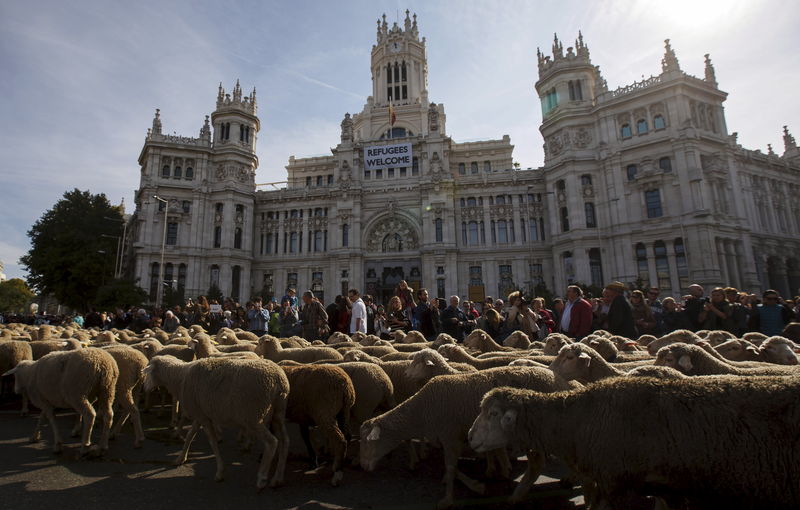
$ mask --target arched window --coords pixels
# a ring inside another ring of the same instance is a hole
[[[435,230],[435,242],[439,243],[443,242],[443,220],[440,218],[436,218],[434,222]]]
[[[646,119],[639,119],[637,122],[637,134],[642,135],[640,134],[644,134],[648,132],[648,125]]]
[[[194,176],[194,174],[193,167],[190,166],[186,168],[185,177],[188,180],[193,180]]]
[[[636,180],[635,179],[638,172],[638,168],[636,164],[631,164],[626,167],[627,180],[630,181]]]
[[[508,231],[507,222],[504,220],[499,220],[497,223],[497,240],[498,244],[508,244]]]
[[[158,282],[160,274],[160,266],[158,262],[154,262],[151,264],[150,279],[150,301],[155,301],[158,289]]]
[[[470,206],[475,206],[477,205],[476,198],[474,197],[468,197],[467,200],[467,205]]]
[[[349,245],[349,226],[348,224],[344,224],[343,226],[342,224],[342,246],[344,247],[348,247]]]
[[[585,202],[585,210],[586,228],[596,228],[597,226],[594,203],[590,202]]]
[[[630,138],[632,135],[631,126],[627,123],[622,125],[620,129],[620,133],[622,138]]]
[[[596,286],[600,286],[604,285],[605,279],[604,281],[602,270],[602,262],[600,249],[596,248],[590,248],[589,253],[590,277],[592,285]]]
[[[647,251],[645,245],[642,243],[637,243],[635,247],[636,260],[638,273],[638,278],[642,281],[643,285],[649,285],[649,271],[647,257]]]
[[[168,165],[164,165],[162,168],[162,174],[161,174],[163,178],[169,178],[170,176],[170,166]]]
[[[479,170],[478,163],[476,162],[471,162],[471,174],[478,174]]]
[[[495,204],[498,205],[503,205],[506,203],[505,198],[503,195],[500,195],[495,198]]]
[[[664,117],[661,115],[657,115],[653,118],[653,122],[654,128],[656,130],[664,129],[666,126]]]
[[[180,179],[182,176],[182,170],[181,166],[176,166],[173,173],[173,177],[176,179]]]
[[[470,221],[468,225],[468,240],[469,238],[468,245],[479,245],[478,228],[478,223],[475,221]]]
[[[592,179],[591,175],[587,174],[585,174],[581,176],[581,185],[584,186],[591,186],[592,184]]]
[[[560,210],[560,215],[562,228],[562,232],[567,232],[570,230],[569,223],[569,218],[568,211],[567,207],[562,207]]]
[[[323,232],[319,230],[314,232],[313,250],[316,252],[323,252]]]
[[[289,251],[291,253],[297,253],[298,251],[298,233],[296,232],[291,232],[290,234]]]
[[[466,175],[466,168],[465,163],[459,163],[458,166],[458,174],[461,175]]]
[[[234,248],[237,249],[241,249],[242,247],[242,229],[237,227],[235,230],[234,237]]]
[[[667,173],[672,171],[671,165],[671,161],[669,157],[663,157],[659,159],[659,167],[663,172]]]
[[[671,283],[666,245],[663,241],[656,241],[654,244],[654,251],[658,285],[659,288],[663,290],[671,288]]]
[[[214,248],[220,248],[221,246],[221,226],[215,226],[214,230],[213,245]]]

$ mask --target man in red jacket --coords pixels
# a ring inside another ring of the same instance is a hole
[[[579,341],[591,332],[593,319],[592,306],[589,302],[582,297],[583,293],[582,289],[575,285],[570,285],[567,289],[567,303],[564,309],[560,325],[562,332]]]

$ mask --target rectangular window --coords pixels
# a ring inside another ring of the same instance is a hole
[[[308,187],[310,187],[312,182],[312,178],[309,176],[307,177],[306,178],[305,185]]]
[[[444,278],[440,278],[438,279],[437,280],[437,298],[441,299],[445,299],[445,280]]]
[[[178,229],[178,223],[174,222],[168,222],[167,226],[166,245],[177,245]]]
[[[440,217],[435,220],[435,240],[438,244],[439,243],[443,242],[443,221]]]
[[[400,177],[406,177],[407,175],[407,168],[405,167],[401,167],[400,170]]]
[[[394,168],[388,168],[387,173],[387,177],[389,178],[393,178],[395,173]]]
[[[375,171],[375,175],[376,179],[381,179],[383,175],[382,169],[376,169]]]
[[[327,177],[327,183],[328,185],[332,185],[334,181],[334,177],[333,174],[329,174]]]
[[[459,163],[458,166],[458,174],[461,175],[466,175],[466,168],[465,163]]]
[[[316,185],[318,186],[322,186],[323,182],[323,176],[317,176],[316,179]]]
[[[645,191],[645,200],[647,211],[647,218],[657,218],[662,216],[663,214],[660,196],[660,191],[656,189],[657,190],[651,190]]]
[[[191,208],[191,203],[192,202],[184,200],[186,201],[182,201],[182,209],[184,213],[189,213]]]
[[[369,170],[365,170],[364,172],[364,176],[365,180],[369,180],[371,175],[371,171]]]
[[[419,162],[417,157],[413,157],[415,158],[412,158],[412,176],[418,176],[419,174]]]

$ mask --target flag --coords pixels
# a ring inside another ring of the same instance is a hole
[[[395,111],[391,102],[390,101],[389,108],[390,126],[394,125],[396,121],[396,115]]]

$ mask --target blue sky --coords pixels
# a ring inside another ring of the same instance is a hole
[[[132,213],[133,193],[139,182],[138,156],[155,108],[161,108],[164,132],[196,136],[206,115],[213,111],[219,81],[229,90],[238,78],[246,92],[257,86],[262,131],[259,135],[257,182],[284,180],[287,157],[326,154],[337,142],[342,114],[359,112],[371,90],[369,55],[375,40],[375,21],[384,11],[392,22],[407,9],[417,13],[420,33],[427,38],[430,99],[445,106],[448,133],[457,141],[496,138],[509,133],[521,167],[537,167],[543,163],[540,107],[533,86],[537,78],[536,47],[549,53],[554,31],[569,47],[580,29],[611,89],[659,72],[664,39],[670,38],[684,71],[703,77],[703,55],[710,52],[720,87],[731,95],[726,103],[727,126],[745,147],[766,151],[767,142],[782,153],[781,129],[785,123],[800,136],[800,107],[795,95],[800,78],[800,38],[795,25],[800,16],[800,1],[676,0],[669,2],[631,1],[364,1],[336,2],[310,1],[194,2],[138,0],[134,2],[6,0],[0,2],[0,197],[0,258],[9,277],[25,276],[16,260],[29,249],[26,230],[69,189],[76,187],[106,194],[113,203],[124,198]]]

